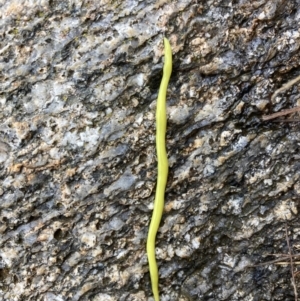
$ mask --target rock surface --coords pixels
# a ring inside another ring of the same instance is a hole
[[[244,301],[295,300],[289,265],[272,264],[250,267],[255,264],[276,259],[269,254],[288,253],[285,224],[294,253],[299,242],[299,150],[300,136],[298,123],[262,121],[261,116],[299,105],[299,82],[271,99],[276,90],[299,75],[300,19],[300,4],[298,0],[210,1],[116,1],[0,0],[0,199],[0,299],[6,301],[37,300],[58,301],[89,300],[93,301],[152,300],[145,245],[153,204],[156,179],[155,128],[155,108],[163,61],[163,37],[167,36],[172,44],[174,65],[168,92],[168,119],[167,142],[170,165],[165,211],[157,239],[157,256],[160,269],[161,301],[209,300]]]

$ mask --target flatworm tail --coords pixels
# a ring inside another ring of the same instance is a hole
[[[158,269],[155,256],[155,244],[156,236],[162,216],[164,207],[164,197],[168,174],[168,161],[165,141],[167,120],[166,111],[166,99],[167,89],[172,70],[172,51],[168,39],[164,38],[165,60],[163,70],[163,77],[161,82],[157,100],[156,119],[156,146],[158,166],[157,184],[153,212],[148,234],[147,243],[147,252],[152,288],[155,301],[159,301],[158,279],[159,281]]]

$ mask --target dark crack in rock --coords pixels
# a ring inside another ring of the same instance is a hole
[[[153,204],[156,180],[155,127],[155,109],[163,62],[163,36],[169,37],[174,57],[173,72],[168,91],[168,118],[167,141],[170,169],[166,193],[165,211],[157,237],[157,255],[160,273],[161,301],[190,301],[195,300],[218,301],[295,301],[289,264],[256,265],[277,259],[273,254],[287,254],[286,224],[292,249],[296,254],[300,239],[299,208],[300,184],[299,179],[300,139],[299,124],[277,120],[263,121],[261,117],[300,105],[299,81],[272,97],[281,87],[300,75],[300,4],[299,0],[213,1],[180,0],[176,1],[114,1],[0,0],[0,297],[4,301],[99,301],[152,300],[145,245]]]

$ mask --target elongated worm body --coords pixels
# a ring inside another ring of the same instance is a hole
[[[168,173],[168,161],[165,141],[167,120],[166,113],[166,99],[167,89],[172,70],[172,53],[170,44],[168,39],[164,38],[165,60],[163,70],[163,77],[161,82],[157,100],[156,117],[156,146],[158,166],[157,184],[153,212],[148,234],[147,243],[147,252],[151,281],[152,289],[155,301],[159,301],[158,279],[159,279],[155,253],[155,244],[156,236],[162,216],[164,207],[164,196]]]

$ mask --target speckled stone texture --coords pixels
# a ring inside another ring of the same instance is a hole
[[[288,254],[285,225],[294,253],[300,244],[299,202],[300,138],[299,123],[263,121],[262,116],[300,105],[299,82],[271,99],[272,94],[290,80],[300,75],[300,0],[294,0],[238,0],[118,1],[0,0],[0,301],[137,301],[152,300],[145,245],[153,204],[156,181],[155,126],[155,109],[163,62],[163,36],[168,37],[173,49],[174,67],[168,90],[168,118],[167,143],[170,166],[164,215],[157,238],[157,255],[160,273],[161,301],[283,301],[295,301],[290,266],[285,264],[252,265],[276,259],[272,254]]]

